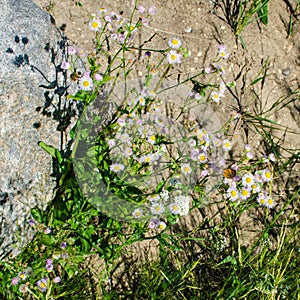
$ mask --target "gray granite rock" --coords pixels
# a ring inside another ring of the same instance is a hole
[[[0,0],[0,35],[0,157],[0,259],[5,258],[11,251],[17,253],[20,249],[33,236],[33,230],[29,229],[30,209],[37,205],[42,208],[51,200],[55,186],[55,177],[51,177],[53,170],[51,157],[38,146],[38,142],[42,141],[64,150],[68,142],[68,131],[77,119],[78,109],[77,104],[65,98],[67,92],[71,93],[68,79],[64,71],[59,67],[62,61],[67,59],[67,40],[61,31],[56,28],[54,19],[30,0]]]

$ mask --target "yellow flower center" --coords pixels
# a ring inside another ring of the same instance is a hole
[[[249,194],[248,190],[243,190],[242,193],[243,196],[247,196]]]
[[[201,155],[199,159],[201,160],[199,161],[205,161],[206,157],[205,155]]]
[[[234,197],[237,195],[236,191],[234,190],[231,191],[231,196]]]
[[[178,205],[173,205],[173,210],[176,211],[178,210]]]
[[[88,87],[90,85],[89,82],[90,81],[84,80],[86,81],[82,81],[84,82],[82,83],[84,87]]]
[[[271,178],[271,173],[270,172],[266,172],[265,174],[266,178],[269,178],[267,179]]]
[[[160,229],[164,229],[165,228],[164,224],[161,224],[157,227]]]
[[[249,177],[246,178],[246,183],[251,183],[252,179]]]
[[[98,23],[99,22],[93,21],[91,25],[92,25],[93,28],[98,28]]]
[[[42,289],[46,287],[45,283],[41,282],[40,285],[40,286]]]
[[[169,57],[171,57],[171,60],[176,60],[176,56],[177,55],[173,54]]]
[[[151,158],[150,157],[146,157],[145,160],[145,162],[150,162],[151,160]]]
[[[158,212],[160,211],[160,206],[156,205],[158,206],[155,206],[155,211]]]
[[[265,201],[262,197],[260,200],[261,205],[262,204],[266,203],[265,202]]]
[[[178,40],[177,39],[173,39],[172,42],[173,45],[178,45]]]
[[[271,199],[268,199],[268,204],[271,204],[269,205],[273,204],[273,199],[269,198]]]
[[[184,167],[184,172],[187,173],[188,173],[190,169],[188,168],[190,167]]]

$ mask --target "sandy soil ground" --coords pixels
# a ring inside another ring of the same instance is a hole
[[[242,36],[247,49],[244,49],[233,33],[229,25],[221,19],[224,15],[221,9],[214,6],[213,1],[184,1],[180,0],[172,1],[159,0],[151,1],[147,0],[140,3],[146,7],[155,6],[157,9],[148,31],[149,36],[155,32],[157,36],[153,39],[152,43],[161,43],[175,35],[181,37],[192,53],[191,57],[180,67],[180,72],[191,76],[204,67],[208,65],[216,53],[218,45],[222,44],[226,45],[230,55],[227,65],[228,71],[228,80],[236,79],[241,71],[240,81],[245,80],[247,86],[258,74],[265,63],[268,67],[267,72],[268,76],[261,94],[265,108],[269,107],[278,99],[285,96],[291,91],[299,87],[300,61],[300,32],[299,11],[293,11],[296,7],[297,1],[276,0],[270,1],[269,12],[269,24],[265,26],[255,18],[245,27]],[[84,0],[80,1],[68,0],[59,1],[47,0],[34,0],[39,6],[53,15],[58,26],[65,26],[65,32],[67,36],[74,45],[89,50],[93,50],[93,34],[89,29],[87,24],[91,15],[96,12],[100,7],[104,7],[111,11],[122,12],[123,16],[129,18],[135,1],[102,1]],[[284,109],[275,117],[279,124],[288,124],[294,130],[299,130],[299,102],[298,105]],[[291,14],[294,14],[293,21],[293,33],[288,37],[288,26]],[[288,139],[292,147],[300,146],[294,135]],[[231,99],[226,99],[228,106],[232,104]],[[83,6],[78,6],[75,2],[80,2]]]

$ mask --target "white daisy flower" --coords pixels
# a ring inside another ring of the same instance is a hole
[[[266,206],[267,200],[266,195],[265,197],[264,193],[260,193],[258,196],[257,201],[260,205],[265,206]]]
[[[138,218],[142,217],[143,213],[141,209],[135,209],[132,214],[134,218]]]
[[[161,221],[157,224],[156,228],[159,230],[164,230],[166,227],[166,223],[162,221]]]
[[[167,55],[167,59],[170,65],[171,64],[181,63],[181,61],[182,55],[178,53],[174,50],[171,50]]]
[[[124,165],[120,164],[113,164],[110,166],[110,170],[117,173],[123,170],[124,170]]]
[[[172,214],[179,214],[180,210],[180,208],[178,204],[176,203],[171,203],[168,207]]]
[[[254,177],[251,173],[247,173],[242,177],[242,181],[243,185],[249,187],[253,185],[255,181],[254,178]]]
[[[109,31],[114,31],[114,29],[115,29],[113,24],[111,23],[107,23],[107,26],[106,26]]]
[[[155,215],[159,215],[163,213],[164,211],[164,206],[159,203],[153,203],[153,204],[150,208],[151,213]]]
[[[221,95],[219,92],[213,91],[210,96],[213,102],[218,103],[219,103]]]
[[[260,185],[256,183],[254,183],[251,187],[253,193],[259,193],[261,190]]]
[[[126,29],[127,27],[127,34],[129,34],[133,33],[137,31],[137,27],[136,24],[127,24]]]
[[[173,38],[169,39],[168,43],[169,47],[176,50],[177,49],[179,49],[182,43],[180,39],[176,37],[171,37]]]
[[[130,138],[128,133],[124,132],[126,133],[122,133],[122,134],[118,136],[118,138],[121,142],[126,143],[130,142]]]
[[[226,194],[227,192],[227,197],[232,201],[236,201],[239,197],[239,193],[235,187],[229,187],[231,188],[227,189]]]
[[[139,161],[141,163],[151,163],[153,160],[153,156],[152,154],[149,154],[142,156]]]
[[[191,166],[190,168],[190,164],[186,163],[184,164],[182,164],[181,169],[184,174],[190,174],[192,171]]]
[[[244,200],[248,199],[251,195],[251,189],[250,191],[249,187],[242,187],[241,191],[240,192],[240,196],[242,200]]]
[[[129,157],[130,156],[131,156],[133,152],[131,148],[127,147],[126,149],[125,147],[124,154],[124,155]]]
[[[144,106],[146,103],[145,97],[141,96],[139,96],[138,98],[137,96],[135,103],[137,103],[142,106]]]
[[[99,31],[102,26],[101,21],[99,19],[95,18],[93,19],[89,22],[89,26],[90,30],[95,32]]]
[[[149,136],[147,140],[148,140],[149,143],[153,145],[154,144],[155,144],[156,139],[155,134],[154,136],[153,134]]]
[[[269,208],[273,208],[275,205],[275,203],[272,197],[271,196],[267,196],[265,206]]]
[[[198,156],[198,161],[199,159],[200,163],[206,163],[207,161],[207,154],[203,152],[201,152]]]
[[[92,90],[93,86],[93,81],[90,77],[86,76],[82,76],[84,77],[80,78],[79,83],[79,88],[82,90],[88,91]]]
[[[262,169],[261,177],[264,182],[270,182],[272,179],[272,174],[270,170],[266,169],[264,169],[263,171]]]
[[[220,58],[227,59],[229,56],[228,52],[226,50],[226,46],[224,45],[220,45],[219,48],[218,55]]]
[[[223,142],[223,149],[224,151],[228,151],[232,149],[232,143],[227,139],[226,138]]]

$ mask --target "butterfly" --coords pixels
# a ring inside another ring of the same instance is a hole
[[[223,173],[224,177],[228,179],[234,179],[232,178],[236,175],[236,171],[230,168],[226,169],[223,171]]]

